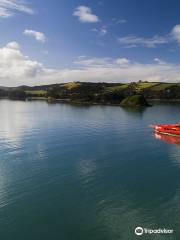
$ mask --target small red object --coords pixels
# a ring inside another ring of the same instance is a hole
[[[151,126],[157,134],[158,133],[167,135],[176,136],[180,137],[180,124],[161,124],[157,125],[151,125]]]

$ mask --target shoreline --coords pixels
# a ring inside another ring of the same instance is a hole
[[[116,106],[123,107],[119,104],[121,103],[109,103],[91,102],[76,101],[72,101],[69,99],[51,99],[53,100],[43,97],[34,97],[23,99],[11,99],[7,97],[0,97],[0,101],[1,100],[5,99],[3,100],[21,101],[45,101],[51,104],[56,103],[63,103],[76,105],[80,105],[95,106],[99,105],[100,106]],[[146,106],[137,106],[134,108],[143,108]]]
[[[17,100],[24,101],[45,101],[49,103],[64,103],[78,105],[86,105],[91,106],[95,105],[110,106],[119,106],[121,107],[120,103],[110,103],[90,102],[77,101],[73,101],[69,99],[49,99],[45,97],[29,97],[25,99],[11,99],[7,97],[0,97],[0,100],[7,99],[5,100],[19,101]],[[180,103],[180,99],[148,99],[146,100],[150,103]],[[139,106],[140,108],[144,108],[146,106]]]
[[[180,99],[147,99],[147,101],[154,102],[170,102],[168,103],[176,102],[180,102]]]

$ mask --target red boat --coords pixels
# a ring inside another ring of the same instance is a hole
[[[167,135],[176,136],[180,137],[180,124],[161,124],[163,125],[159,124],[161,125],[153,125],[151,126],[157,134],[158,133]]]

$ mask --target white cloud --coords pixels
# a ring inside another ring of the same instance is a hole
[[[73,16],[75,16],[79,18],[79,22],[80,21],[84,23],[94,23],[99,22],[99,20],[98,16],[94,15],[92,12],[91,8],[86,6],[80,6],[78,7],[77,7],[73,13]]]
[[[116,24],[122,24],[127,23],[127,20],[125,19],[121,19],[113,18],[112,20],[116,26]]]
[[[13,41],[14,42],[10,42],[5,46],[9,49],[19,50],[20,48],[19,44],[17,42]]]
[[[134,35],[129,35],[127,36],[118,38],[118,42],[126,47],[130,48],[133,47],[143,46],[149,48],[153,48],[157,46],[158,45],[167,43],[169,40],[169,38],[168,37],[160,36],[154,36],[151,38],[146,38],[138,37]]]
[[[97,32],[99,36],[103,36],[107,34],[108,32],[107,27],[105,26],[103,26],[99,28],[93,28],[92,30],[93,32]]]
[[[111,68],[118,67],[118,65],[124,65],[124,66],[130,63],[130,60],[126,58],[120,58],[114,59],[106,57],[107,58],[92,58],[80,57],[73,63],[81,67],[92,68]]]
[[[34,37],[37,41],[44,43],[46,41],[46,37],[44,33],[28,29],[27,29],[25,30],[24,30],[23,34],[30,37]]]
[[[131,61],[126,58],[118,58],[116,61],[116,63],[120,65],[124,65],[130,63],[130,62]]]
[[[34,12],[34,10],[28,6],[28,5],[25,1],[19,0],[0,0],[0,17],[5,18],[7,18],[13,16],[16,11],[23,12],[29,14],[33,14]]]
[[[171,34],[174,40],[176,40],[179,44],[180,42],[180,23],[179,25],[175,25],[172,30]]]
[[[79,65],[81,67],[85,67],[92,68],[96,67],[97,68],[108,67],[112,67],[113,61],[112,63],[111,58],[89,58],[89,59],[85,57],[81,58],[80,56],[75,62],[74,60],[74,64]]]
[[[102,36],[106,35],[108,31],[106,26],[102,26],[99,30],[98,28],[98,32],[100,36]]]
[[[42,64],[36,61],[34,61],[30,60],[27,56],[25,56],[21,53],[19,44],[15,42],[11,42],[4,46],[6,47],[0,48],[0,80],[1,84],[8,85],[21,85],[26,78],[30,80],[34,79],[32,78],[43,72],[43,68]]]
[[[157,63],[162,65],[167,64],[167,62],[158,58],[154,58],[154,61],[157,62]]]
[[[174,64],[163,61],[161,65],[158,58],[157,58],[149,64],[130,61],[125,58],[120,58],[116,59],[110,58],[88,58],[84,56],[79,57],[74,63],[76,64],[73,68],[59,69],[53,69],[45,68],[42,63],[31,59],[23,54],[18,43],[14,42],[10,42],[5,46],[0,49],[0,86],[36,85],[58,83],[71,81],[98,82],[123,82],[138,81],[139,79],[153,81],[180,82],[180,64]]]
[[[139,37],[135,35],[131,35],[120,37],[118,38],[118,42],[122,45],[127,48],[131,48],[141,46],[149,48],[155,48],[156,46],[164,44],[173,42],[174,41],[178,43],[179,45],[180,41],[180,24],[176,24],[172,29],[167,35],[162,36],[156,35],[152,37],[148,38],[143,37]]]
[[[106,61],[104,65],[94,65],[94,61],[91,65],[87,59],[86,63],[79,68],[73,69],[62,69],[57,72],[57,76],[59,76],[59,81],[68,82],[68,81],[99,82],[126,82],[137,81],[140,79],[150,81],[155,81],[176,82],[180,82],[180,64],[174,64],[168,63],[163,65],[155,63],[147,64],[141,63],[137,63],[133,62],[125,65],[119,65],[113,62],[116,60],[110,61]],[[102,58],[102,62],[104,61]],[[53,80],[56,82],[58,81]]]

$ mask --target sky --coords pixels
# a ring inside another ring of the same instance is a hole
[[[0,29],[1,33],[0,42],[0,86],[37,85],[59,83],[74,81],[109,82],[126,82],[142,80],[155,81],[180,82],[180,1],[176,0],[157,1],[153,0],[71,0],[0,0]]]

